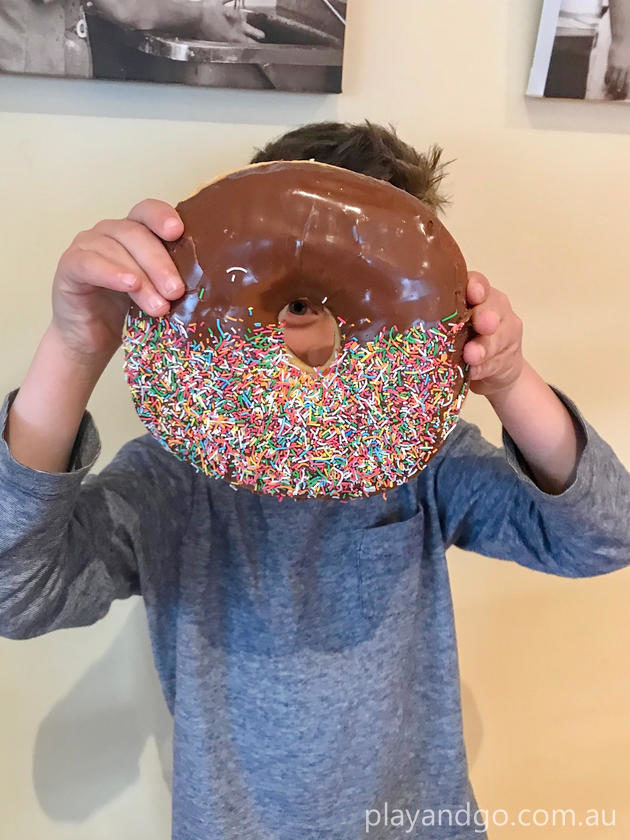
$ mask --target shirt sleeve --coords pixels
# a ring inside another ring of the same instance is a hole
[[[440,453],[436,456],[435,489],[440,522],[446,546],[453,545],[488,556],[514,561],[529,568],[566,577],[587,577],[608,573],[630,564],[630,475],[613,450],[584,418],[573,401],[557,388],[550,386],[569,411],[582,434],[584,443],[573,482],[560,494],[550,494],[540,489],[526,469],[524,459],[504,427],[502,431],[503,448],[496,447],[483,438],[478,426],[460,421]]]
[[[180,462],[148,435],[132,440],[122,448],[112,462],[98,474],[89,474],[100,452],[100,437],[90,413],[86,412],[80,425],[67,473],[46,473],[21,465],[12,456],[4,436],[8,411],[16,391],[7,396],[0,410],[0,637],[19,639],[34,637],[57,629],[90,625],[105,616],[114,600],[142,594],[149,577],[160,575],[160,564],[173,562],[189,516],[193,469]]]

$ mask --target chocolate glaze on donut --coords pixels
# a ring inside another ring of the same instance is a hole
[[[311,162],[274,162],[250,166],[215,181],[176,207],[186,227],[181,239],[167,247],[186,284],[187,293],[171,310],[185,324],[229,318],[240,335],[256,324],[276,323],[280,310],[293,299],[306,298],[315,305],[326,299],[327,309],[346,322],[342,332],[346,340],[355,337],[362,345],[375,338],[383,328],[395,326],[402,332],[422,322],[433,325],[457,310],[461,321],[466,314],[466,264],[457,243],[429,207],[411,195],[385,182],[340,168]]]
[[[210,476],[223,478],[233,485],[276,497],[352,499],[382,493],[407,481],[423,469],[455,427],[469,383],[461,352],[472,331],[466,298],[467,270],[460,248],[430,208],[415,197],[384,182],[329,165],[302,161],[257,164],[218,179],[176,206],[186,229],[177,243],[165,243],[187,287],[165,318],[152,318],[131,305],[124,330],[125,372],[140,419],[164,447]],[[333,315],[339,327],[332,358],[315,369],[304,364],[291,350],[278,316],[294,301],[304,301]]]

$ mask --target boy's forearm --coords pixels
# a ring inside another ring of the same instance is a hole
[[[553,391],[528,363],[524,362],[521,375],[508,389],[488,396],[489,400],[503,425],[523,456],[540,489],[551,494],[559,494],[571,484],[574,478],[579,456],[585,444],[567,409]]]
[[[613,41],[620,43],[630,44],[630,4],[629,0],[611,0],[610,5],[610,21]]]
[[[5,437],[13,458],[21,464],[43,472],[67,472],[74,442],[90,396],[110,357],[90,360],[90,363],[74,359],[52,325],[43,336],[24,381],[14,400],[9,413]]]

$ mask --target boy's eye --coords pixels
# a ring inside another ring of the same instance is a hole
[[[290,303],[288,307],[289,314],[297,315],[304,315],[308,312],[309,308],[308,303],[303,300],[295,300]]]

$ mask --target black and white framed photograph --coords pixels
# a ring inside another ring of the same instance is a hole
[[[7,73],[180,84],[199,86],[337,93],[341,92],[347,6],[347,0],[159,0],[0,0],[0,72]]]
[[[603,101],[630,101],[630,0],[545,0],[543,8],[536,50],[527,93],[532,96]]]

